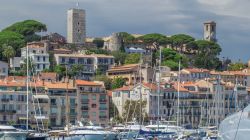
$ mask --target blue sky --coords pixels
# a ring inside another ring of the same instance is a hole
[[[221,46],[223,50],[220,56],[228,57],[236,61],[241,60],[245,62],[250,58],[250,25],[250,16],[249,14],[250,0],[11,0],[5,1],[1,0],[0,11],[0,30],[15,22],[28,19],[35,19],[48,25],[48,32],[57,32],[65,36],[66,36],[66,13],[67,9],[76,7],[76,3],[79,2],[79,7],[86,10],[87,18],[87,35],[93,37],[107,36],[114,32],[127,31],[125,32],[142,34],[151,33],[160,33],[170,35],[181,33],[185,33],[191,35],[197,39],[202,39],[203,35],[203,22],[209,20],[213,20],[217,22],[217,34],[218,42]]]

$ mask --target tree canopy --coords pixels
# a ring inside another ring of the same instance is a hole
[[[138,37],[138,39],[143,41],[144,43],[149,44],[158,43],[156,44],[162,45],[171,44],[172,42],[171,38],[168,37],[164,35],[156,33],[151,33],[153,34],[147,34],[140,37]]]
[[[10,31],[18,33],[24,36],[27,36],[35,34],[36,32],[47,31],[47,29],[46,25],[42,23],[35,20],[23,20],[25,21],[17,22],[8,27],[2,30],[5,31]]]
[[[126,44],[130,43],[134,43],[135,39],[135,37],[130,34],[126,32],[121,32],[117,33],[122,37],[124,43]]]
[[[135,64],[140,62],[140,60],[141,54],[135,53],[130,53],[132,54],[128,54],[125,59],[125,64]]]
[[[240,62],[235,62],[237,63],[233,63],[229,64],[228,70],[234,71],[238,71],[243,69],[247,67],[246,66],[245,64]]]
[[[209,41],[203,40],[197,40],[195,42],[197,46],[197,52],[195,56],[194,57],[194,65],[199,68],[215,69],[216,68],[220,65],[221,61],[219,60],[218,55],[220,54],[221,50],[221,48],[217,43]]]
[[[172,47],[173,45],[176,49],[177,51],[177,48],[180,49],[181,53],[182,52],[184,45],[189,43],[195,40],[194,38],[188,35],[184,34],[179,34],[171,36],[172,42]]]
[[[178,70],[179,64],[178,65],[180,59],[181,62],[181,68],[186,67],[187,67],[188,58],[183,55],[181,55],[175,51],[169,48],[163,48],[162,51],[162,65],[167,66],[171,68],[171,70]],[[157,54],[157,58],[159,58],[159,53],[160,53],[158,50]]]
[[[118,77],[112,80],[112,89],[120,88],[121,87],[126,84],[125,78],[124,80],[122,77]]]
[[[3,47],[3,53],[2,51],[3,58],[4,56],[7,60],[9,64],[9,59],[15,56],[15,52],[16,53],[13,47],[12,46],[8,46],[5,44],[1,47]]]
[[[0,32],[0,51],[3,51],[3,47],[2,47],[5,43],[8,46],[12,46],[14,50],[16,50],[17,57],[18,56],[22,55],[21,54],[21,48],[25,46],[25,44],[24,37],[20,34],[14,32],[8,31],[2,31],[4,32]]]
[[[125,62],[125,58],[126,60],[127,54],[124,52],[119,51],[115,51],[111,53],[112,56],[113,54],[115,63],[120,64],[124,64]]]
[[[102,48],[104,45],[104,40],[100,38],[95,38],[93,41],[93,42],[97,47],[98,48]]]

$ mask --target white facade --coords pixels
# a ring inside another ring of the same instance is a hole
[[[9,59],[11,60],[9,61],[10,63],[10,68],[15,71],[16,70],[20,69],[21,65],[20,66],[21,58],[22,57],[14,57]]]
[[[67,11],[67,42],[70,43],[81,44],[85,43],[86,33],[86,29],[85,14],[85,10],[81,9],[71,9]]]
[[[49,59],[49,54],[48,54],[46,49],[45,47],[34,44],[30,43],[32,44],[28,44],[28,54],[30,59],[32,60],[36,73],[38,73],[45,69],[49,69],[50,64]],[[27,57],[26,54],[26,47],[25,47],[21,49],[21,57],[22,59],[21,64],[24,64]]]
[[[8,76],[8,63],[1,61],[0,62],[0,77],[2,78]]]

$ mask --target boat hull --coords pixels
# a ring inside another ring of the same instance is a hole
[[[27,134],[26,133],[18,132],[1,132],[0,135],[0,140],[26,140],[27,136]]]
[[[56,139],[57,140],[117,140],[116,134],[106,134],[108,135],[102,134],[81,134],[77,135],[66,136],[56,137],[50,137],[46,139],[48,140],[52,140]]]

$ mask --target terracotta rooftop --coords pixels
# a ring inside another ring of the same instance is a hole
[[[63,82],[65,83],[61,82],[43,82],[45,83],[45,87],[49,89],[68,89],[66,88],[71,89],[77,89],[73,86],[74,85],[69,83]]]
[[[186,69],[182,69],[188,71],[192,73],[201,73],[208,72],[210,71],[206,69],[194,68],[184,68]]]
[[[57,73],[53,72],[42,72],[41,74],[40,72],[40,77],[48,77],[55,78],[57,75]]]
[[[0,86],[11,87],[26,87],[26,82],[22,81],[8,81],[4,80],[3,82],[1,79],[0,84]],[[30,82],[29,86],[32,87],[43,87],[43,86],[42,82]]]
[[[102,86],[102,84],[100,83],[95,82],[91,81],[79,80],[74,81],[76,82],[76,85],[89,86]]]
[[[123,70],[121,71],[128,70],[132,70],[138,68],[139,64],[129,64],[127,65],[119,66],[115,66],[108,70],[108,72],[116,71],[120,71]]]
[[[93,58],[97,57],[104,58],[114,58],[114,56],[101,54],[93,54],[89,55],[77,53],[75,54],[55,54],[55,56],[66,57],[71,57],[86,58]]]
[[[114,91],[128,91],[132,90],[132,86],[123,86],[123,87],[112,90]]]

